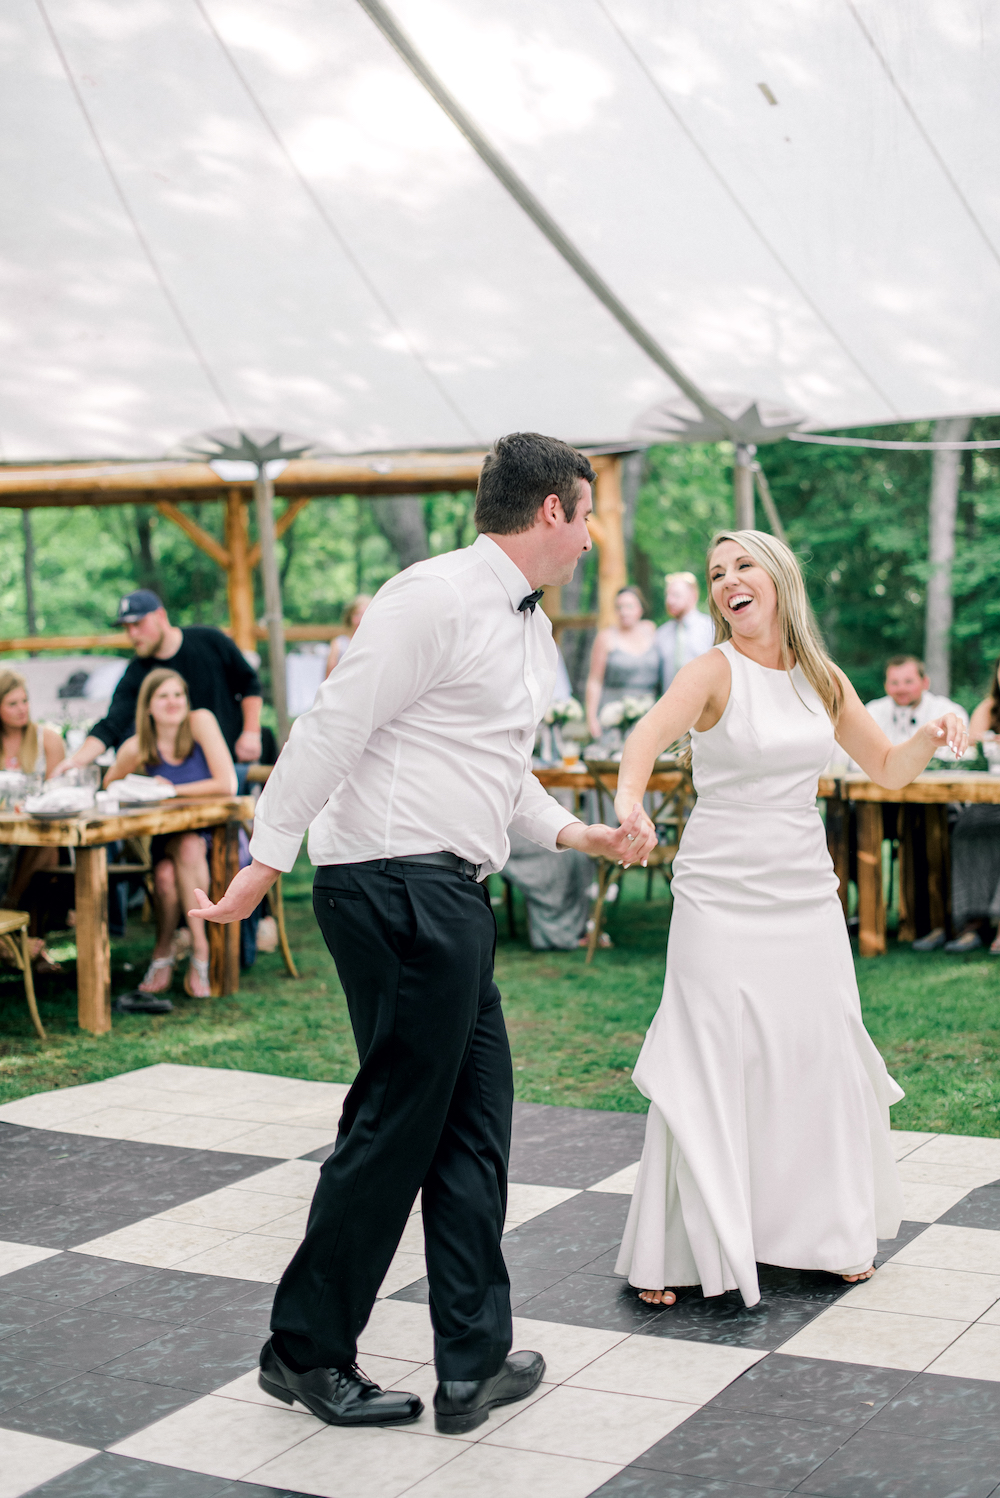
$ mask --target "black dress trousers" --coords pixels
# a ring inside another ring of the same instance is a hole
[[[505,1212],[513,1091],[510,1052],[493,970],[496,928],[486,888],[453,871],[381,861],[318,868],[314,883],[314,909],[346,994],[361,1067],[346,1100],[334,1152],[323,1165],[302,1243],[278,1285],[271,1324],[280,1345],[301,1366],[348,1367],[420,1188],[438,1377],[479,1380],[497,1373],[512,1345],[509,1281],[500,1246]]]

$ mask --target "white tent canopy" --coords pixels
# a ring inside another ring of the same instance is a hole
[[[9,0],[0,23],[3,224],[0,228],[0,455],[6,460],[158,455],[194,431],[221,425],[277,428],[309,436],[337,452],[481,444],[502,431],[531,426],[591,445],[624,439],[641,413],[678,391],[539,230],[355,0]],[[441,83],[649,336],[703,392],[728,390],[798,409],[813,428],[1000,410],[1000,4],[995,0],[411,0],[391,0],[391,14]]]

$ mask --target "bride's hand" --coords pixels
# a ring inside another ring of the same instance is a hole
[[[968,747],[969,738],[967,725],[955,714],[949,713],[927,723],[917,730],[917,736],[922,735],[929,739],[935,753],[946,747],[951,750],[959,760],[964,755]]]

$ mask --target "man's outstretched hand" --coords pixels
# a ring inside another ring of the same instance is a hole
[[[655,828],[640,804],[636,803],[631,812],[619,828],[614,828],[601,824],[589,825],[572,823],[563,828],[556,841],[559,848],[575,848],[589,855],[621,863],[626,867],[638,863],[644,865],[657,840]]]
[[[221,900],[213,905],[206,892],[195,888],[195,897],[198,903],[198,908],[188,911],[189,915],[224,924],[245,919],[257,908],[267,891],[276,880],[279,871],[259,862],[255,858],[249,867],[239,870]]]

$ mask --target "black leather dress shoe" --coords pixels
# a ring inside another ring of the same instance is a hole
[[[486,1421],[491,1408],[523,1399],[533,1391],[542,1379],[545,1369],[545,1360],[539,1352],[521,1351],[509,1355],[500,1371],[491,1378],[476,1381],[458,1380],[444,1380],[439,1383],[434,1398],[435,1428],[441,1434],[459,1434],[472,1430]]]
[[[346,1369],[317,1368],[300,1374],[295,1372],[282,1361],[269,1340],[261,1349],[258,1382],[262,1390],[287,1404],[292,1404],[297,1400],[318,1418],[332,1425],[373,1426],[408,1423],[417,1420],[423,1411],[422,1401],[417,1395],[401,1391],[384,1391],[365,1377],[356,1366]]]

